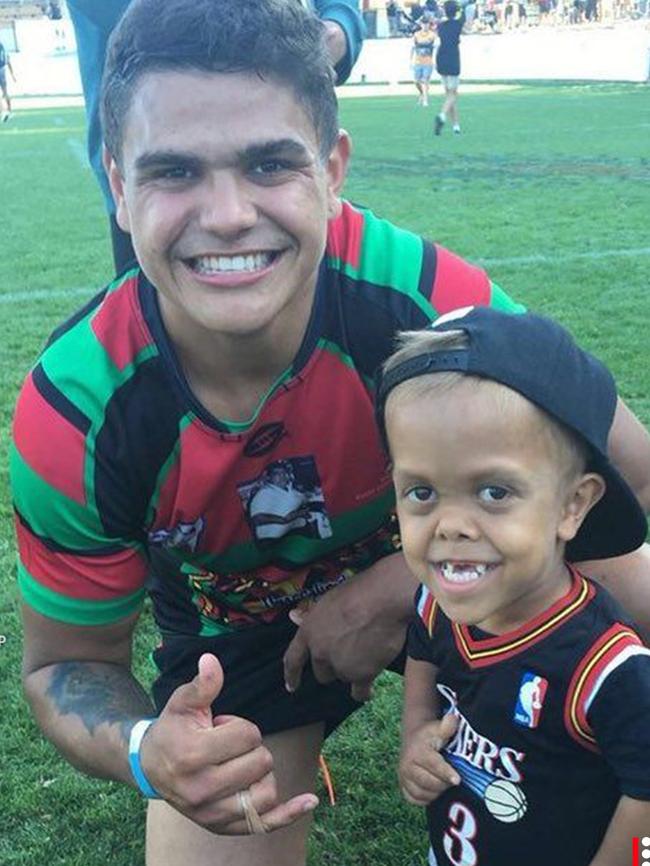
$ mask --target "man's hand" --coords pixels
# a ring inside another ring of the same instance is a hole
[[[370,698],[373,679],[399,654],[405,642],[406,628],[412,613],[412,602],[416,584],[406,566],[402,554],[398,553],[381,559],[368,569],[329,591],[302,616],[292,611],[292,619],[300,626],[284,656],[285,683],[288,691],[295,691],[299,686],[304,666],[310,659],[315,678],[322,683],[329,683],[336,679],[352,683],[352,697],[361,702]]]
[[[199,660],[198,674],[192,681],[176,689],[156,722],[149,729],[141,746],[141,763],[148,780],[164,799],[193,821],[216,833],[228,835],[240,835],[248,832],[239,792],[250,791],[250,800],[268,832],[292,823],[317,805],[318,799],[312,794],[299,795],[284,803],[279,803],[272,768],[272,755],[263,745],[259,729],[252,722],[233,716],[212,717],[211,705],[221,690],[223,683],[223,672],[216,656],[205,654]]]
[[[347,50],[347,39],[343,28],[336,22],[330,20],[324,22],[326,43],[333,66],[336,66],[345,57]]]
[[[443,759],[440,752],[455,732],[458,724],[458,717],[448,713],[439,721],[428,722],[419,728],[403,745],[398,772],[399,782],[403,795],[407,802],[420,806],[425,806],[442,794],[448,787],[459,784],[461,780],[456,770]]]

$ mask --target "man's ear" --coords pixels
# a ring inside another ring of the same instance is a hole
[[[339,196],[345,181],[351,150],[351,139],[347,132],[341,128],[336,142],[326,162],[326,168],[328,188],[328,218],[333,219],[339,216],[341,211],[341,201]]]
[[[605,492],[606,486],[602,477],[595,473],[585,473],[572,482],[566,494],[562,518],[558,527],[558,537],[565,542],[572,540],[577,534],[590,509],[601,499]]]
[[[102,160],[116,208],[116,220],[120,228],[125,232],[130,233],[130,220],[128,210],[125,203],[124,180],[120,169],[115,159],[104,144],[102,150]]]

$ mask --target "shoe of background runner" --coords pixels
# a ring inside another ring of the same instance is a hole
[[[453,133],[457,135],[461,134],[461,130],[460,126],[454,126],[453,129]]]

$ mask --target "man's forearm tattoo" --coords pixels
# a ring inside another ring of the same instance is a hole
[[[153,714],[152,704],[144,690],[128,671],[116,665],[90,662],[64,662],[54,665],[51,681],[46,693],[61,715],[74,714],[80,718],[88,732],[92,735],[100,724],[120,723],[122,738],[127,740],[134,718]]]

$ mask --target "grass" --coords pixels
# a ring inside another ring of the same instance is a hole
[[[346,196],[483,264],[504,288],[534,309],[556,316],[613,368],[623,395],[647,426],[650,422],[650,374],[647,363],[650,316],[650,247],[647,232],[650,108],[650,90],[642,85],[528,86],[461,96],[463,135],[432,138],[433,107],[426,111],[415,106],[415,96],[342,100],[342,121],[354,136],[355,149]],[[84,134],[83,112],[75,108],[21,111],[0,132],[0,188],[6,209],[0,256],[0,633],[6,640],[0,646],[2,772],[0,776],[0,862],[6,866],[136,866],[143,862],[143,804],[135,793],[114,784],[87,779],[69,767],[41,737],[22,700],[19,682],[21,642],[14,577],[14,552],[6,464],[8,436],[14,401],[21,381],[51,329],[110,276],[110,252],[102,203],[91,174],[78,157]],[[310,866],[407,866],[422,863],[426,845],[423,816],[400,801],[394,778],[399,712],[399,679],[386,675],[380,680],[374,701],[327,743],[326,753],[338,794],[338,806],[319,808],[310,849]],[[147,613],[138,634],[138,672],[146,683],[151,676],[146,657],[154,633]]]

